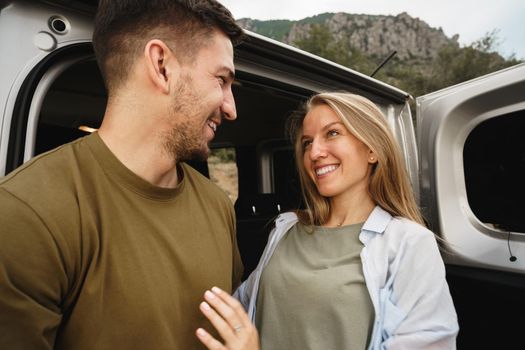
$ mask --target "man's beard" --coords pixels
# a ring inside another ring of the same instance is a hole
[[[188,120],[178,123],[166,134],[164,146],[166,151],[172,156],[175,162],[181,162],[191,160],[206,161],[210,153],[210,149],[207,143],[203,139],[202,130],[202,126],[192,120]],[[193,116],[193,118],[198,118],[198,116]]]
[[[173,128],[164,135],[164,148],[173,158],[174,162],[179,162],[191,160],[206,161],[210,153],[210,149],[207,143],[204,139],[204,131],[206,121],[213,116],[213,111],[205,120],[202,116],[203,111],[199,109],[206,103],[195,92],[191,78],[186,75],[180,79],[180,82],[175,91],[175,98],[169,113],[169,119],[178,118],[178,120],[172,120]]]

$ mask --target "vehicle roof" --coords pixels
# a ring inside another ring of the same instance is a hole
[[[245,30],[248,39],[241,43],[236,51],[236,56],[250,58],[264,57],[270,59],[274,62],[279,62],[286,70],[295,69],[302,74],[306,71],[311,72],[315,79],[330,82],[345,82],[352,81],[352,85],[361,90],[366,91],[373,95],[379,96],[400,103],[404,103],[411,97],[408,93],[390,85],[344,66],[275,40],[263,36],[256,33]],[[87,13],[94,14],[98,5],[99,0],[39,0],[43,2]]]
[[[248,37],[240,46],[241,50],[237,50],[236,55],[241,57],[248,54],[252,54],[270,58],[285,65],[290,69],[290,67],[303,71],[308,71],[315,75],[317,79],[324,79],[331,81],[341,82],[351,80],[353,86],[367,92],[401,103],[412,97],[408,93],[390,85],[354,70],[331,61],[283,43],[277,41],[249,31],[244,30]]]

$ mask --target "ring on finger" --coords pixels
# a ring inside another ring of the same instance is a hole
[[[240,332],[240,331],[243,327],[243,326],[239,324],[240,325],[237,325],[233,327],[235,331],[236,332]]]

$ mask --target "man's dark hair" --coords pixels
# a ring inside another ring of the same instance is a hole
[[[228,36],[234,45],[238,44],[243,38],[243,31],[236,23],[229,10],[215,0],[100,0],[95,20],[93,39],[93,44],[97,60],[109,92],[127,80],[129,70],[144,48],[147,42],[153,39],[163,40],[176,54],[183,61],[190,62],[201,47],[205,44],[213,30],[218,29]]]

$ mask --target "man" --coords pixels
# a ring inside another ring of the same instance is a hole
[[[225,194],[183,161],[196,158],[205,159],[209,152],[208,145],[223,120],[235,120],[236,112],[231,87],[234,78],[233,45],[243,35],[228,10],[214,0],[162,0],[151,1],[100,0],[92,43],[108,90],[108,103],[103,122],[98,132],[37,157],[1,180],[0,188],[0,349],[197,349],[202,347],[194,332],[198,327],[213,328],[197,310],[203,292],[214,284],[230,292],[239,283],[242,267],[236,244],[233,208]]]

